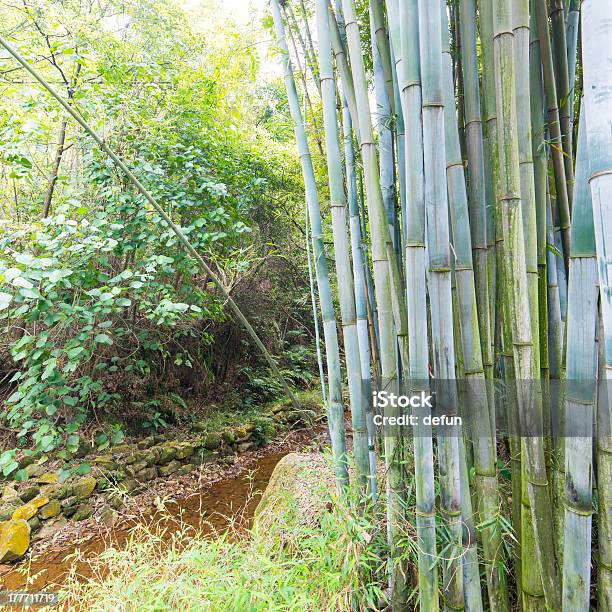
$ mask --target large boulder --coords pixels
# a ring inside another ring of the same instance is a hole
[[[21,558],[27,551],[30,544],[30,527],[27,521],[23,519],[12,519],[0,525],[0,563],[11,561]]]
[[[303,454],[294,453],[284,456],[275,467],[269,482],[255,511],[254,527],[260,532],[275,534],[292,525],[310,525],[317,524],[325,505],[323,501],[323,490],[334,486],[333,472],[322,456],[317,454]]]

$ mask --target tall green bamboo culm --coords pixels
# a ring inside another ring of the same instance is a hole
[[[365,416],[365,400],[363,392],[359,343],[357,327],[354,286],[351,264],[346,210],[347,202],[345,193],[342,163],[338,133],[338,119],[336,111],[336,85],[333,70],[333,60],[328,13],[327,0],[317,0],[316,8],[320,73],[328,173],[337,279],[344,339],[353,430],[353,452],[355,459],[358,481],[365,491],[370,481],[370,468],[367,430]]]
[[[277,44],[282,56],[285,82],[302,168],[310,217],[315,267],[324,332],[329,392],[329,397],[327,405],[329,430],[335,463],[336,477],[341,488],[348,484],[348,475],[344,419],[342,397],[342,382],[338,338],[328,266],[324,246],[320,207],[313,167],[302,117],[298,95],[288,51],[280,8],[278,0],[271,0],[271,6],[277,39]]]
[[[496,204],[499,200],[499,178],[498,127],[495,90],[494,57],[493,40],[493,17],[491,0],[481,0],[478,6],[479,12],[482,70],[482,88],[483,142],[485,169],[486,217],[487,249],[488,290],[490,317],[490,353],[494,362],[495,332],[499,313],[496,313],[497,278],[496,227],[495,215]]]
[[[540,374],[540,344],[537,253],[537,229],[534,172],[532,151],[529,47],[530,43],[529,0],[513,0],[512,7],[513,30],[514,36],[513,47],[514,51],[516,111],[521,202],[525,259],[531,328],[532,352],[534,378],[538,378]],[[531,520],[531,510],[525,474],[522,479],[522,493],[521,532],[522,536],[523,566],[521,574],[525,593],[538,594],[542,587],[540,578],[536,572],[531,571],[530,565],[536,553],[535,537]],[[521,469],[525,470],[524,456]]]
[[[568,4],[569,0],[548,0],[549,11],[551,26],[556,87],[557,92],[560,124],[569,201],[571,206],[573,195],[574,172],[573,165],[573,140],[570,98],[571,90],[568,65],[568,46],[566,36],[566,24],[564,4]]]
[[[487,387],[482,355],[479,324],[481,320],[476,314],[477,300],[472,256],[474,252],[470,231],[470,218],[455,108],[452,63],[449,45],[447,13],[442,4],[442,31],[445,131],[446,137],[447,179],[457,293],[459,329],[463,359],[463,371],[470,401],[470,410],[474,411],[470,424],[470,430],[473,434],[474,462],[477,506],[476,521],[482,525],[481,534],[490,610],[510,610],[501,538],[501,527],[498,517],[500,500],[498,488],[494,443],[495,435],[489,415]],[[479,579],[477,558],[473,561],[467,554],[464,560],[464,588],[466,595],[466,608],[481,609]],[[462,495],[464,530],[474,523],[474,518],[466,514],[465,507],[470,501],[470,493],[462,477]],[[472,129],[469,120],[467,126],[468,146],[468,156],[471,148],[469,133]],[[469,17],[469,6],[462,10],[463,21]],[[469,593],[476,587],[478,592]],[[464,72],[466,65],[464,53]]]
[[[514,39],[511,0],[500,0],[494,3],[495,57],[497,112],[502,122],[499,132],[499,142],[501,193],[501,226],[504,242],[503,254],[505,283],[509,286],[509,302],[505,307],[512,330],[512,340],[519,412],[523,423],[533,422],[540,431],[522,439],[522,448],[537,558],[530,561],[539,567],[547,606],[555,610],[560,608],[560,596],[553,543],[551,506],[548,496],[548,485],[543,440],[541,436],[542,418],[541,396],[538,392],[534,370],[533,347],[521,205],[520,172],[516,110]],[[522,556],[528,552],[523,548]]]
[[[488,397],[482,355],[479,325],[480,318],[476,314],[477,301],[472,257],[474,252],[470,232],[470,219],[454,101],[452,62],[449,45],[447,14],[443,3],[442,8],[442,64],[444,88],[445,140],[447,163],[446,169],[454,258],[460,343],[463,360],[463,372],[470,402],[470,410],[475,411],[470,422],[473,442],[477,507],[476,520],[479,524],[486,525],[481,531],[489,601],[492,610],[509,610],[509,604],[503,556],[501,546],[501,532],[498,514],[500,501],[498,489],[494,445],[495,435],[491,428],[492,423],[489,417]],[[469,549],[464,558],[464,589],[467,609],[482,609],[478,563],[475,549]],[[474,517],[471,512],[471,500],[467,477],[462,474],[462,498],[464,529],[464,547],[466,535],[473,539]],[[468,155],[471,148],[468,138]]]
[[[549,31],[549,25],[547,7],[547,0],[536,0],[533,4],[535,11],[540,43],[541,54],[543,69],[543,75],[548,124],[547,126],[550,133],[551,149],[554,170],[555,184],[555,193],[558,210],[566,274],[569,269],[570,235],[570,197],[568,189],[558,102],[557,89],[553,61],[553,55]]]
[[[307,259],[309,278],[310,295],[313,314],[313,320],[315,335],[316,350],[317,362],[321,387],[322,398],[325,405],[327,401],[327,397],[325,377],[325,373],[323,363],[321,347],[320,330],[317,301],[316,297],[311,245],[309,214],[307,204],[305,210],[305,246],[307,254]]]
[[[421,79],[419,51],[418,0],[396,1],[395,12],[399,17],[402,62],[399,66],[398,80],[405,122],[410,128],[407,132],[405,157],[407,190],[405,228],[405,267],[410,357],[409,362],[409,377],[411,392],[428,391],[429,367],[429,351],[426,331],[428,326],[427,307],[425,228],[425,211]],[[435,492],[432,429],[420,419],[414,430],[414,451],[417,535],[418,547],[418,573],[419,603],[422,610],[435,611],[439,609]],[[416,408],[415,416],[421,416]]]
[[[481,344],[484,367],[487,378],[493,378],[493,363],[489,298],[489,264],[487,244],[487,221],[483,135],[481,107],[476,24],[476,0],[460,0],[459,7],[460,12],[461,50],[464,90],[465,125],[468,166],[468,192],[469,222],[471,233],[472,254],[476,287],[476,297]]]
[[[396,228],[398,224],[396,195],[395,190],[395,172],[393,120],[391,102],[388,96],[388,84],[385,79],[385,74],[383,68],[383,61],[379,47],[381,36],[386,36],[384,29],[376,37],[372,6],[370,5],[370,25],[372,45],[372,56],[373,60],[376,109],[374,114],[376,127],[378,134],[378,148],[380,168],[380,181],[384,206],[387,214],[390,235],[395,246]]]
[[[382,387],[388,389],[397,386],[396,347],[400,348],[401,362],[407,366],[408,360],[406,309],[399,277],[396,259],[381,191],[378,158],[370,114],[368,92],[362,53],[359,24],[353,0],[342,0],[348,46],[356,98],[362,162],[363,163],[371,241],[375,292],[378,312]],[[404,595],[405,574],[400,565],[404,495],[403,472],[401,458],[401,434],[399,426],[385,426],[384,440],[388,490],[387,508],[392,566],[391,588],[394,605],[401,605]],[[388,406],[385,416],[398,416],[400,410],[395,406]]]
[[[547,258],[546,218],[548,171],[547,173],[548,160],[545,142],[544,107],[541,56],[538,32],[533,4],[534,0],[530,0],[530,23],[529,34],[530,38],[529,59],[530,77],[529,81],[530,91],[529,99],[530,107],[533,171],[537,240],[538,302],[540,365],[541,378],[545,381],[550,377],[549,362],[549,332],[547,282]]]
[[[573,206],[567,324],[567,353],[565,403],[565,506],[563,558],[563,609],[568,612],[576,610],[588,610],[590,605],[591,530],[593,502],[592,425],[595,412],[597,365],[595,350],[598,302],[597,267],[592,205],[588,180],[590,175],[585,123],[583,115],[579,122],[579,130]]]
[[[368,330],[366,264],[361,227],[358,198],[352,123],[351,117],[346,98],[342,95],[343,130],[347,192],[349,211],[349,221],[354,282],[355,288],[355,298],[361,369],[362,385],[367,427],[370,465],[370,489],[372,496],[376,499],[376,460],[374,442],[374,433],[372,397],[371,364],[370,339]]]
[[[456,360],[454,346],[451,275],[449,215],[446,182],[446,158],[444,138],[444,107],[442,82],[441,19],[439,2],[418,2],[422,94],[426,230],[428,261],[428,281],[433,351],[433,374],[442,384],[437,394],[448,414],[457,414],[457,390],[455,380]],[[453,609],[460,609],[464,606],[463,571],[461,559],[462,546],[460,460],[458,436],[462,433],[453,428],[438,435],[438,454],[440,481],[441,510],[449,541],[447,558],[443,563],[443,591],[447,606]]]
[[[567,57],[569,78],[569,109],[571,130],[573,134],[574,115],[576,71],[580,16],[580,0],[569,0],[565,3],[568,5],[568,14],[566,22]]]
[[[582,4],[582,48],[584,68],[584,98],[586,129],[590,167],[590,183],[594,218],[602,319],[603,323],[602,345],[602,383],[598,400],[598,421],[600,430],[598,437],[598,521],[599,543],[598,581],[597,589],[599,610],[612,609],[612,435],[610,431],[610,411],[612,404],[612,272],[610,265],[610,254],[612,250],[612,134],[610,130],[612,118],[612,48],[609,43],[612,38],[612,7],[604,0],[585,0]]]
[[[126,176],[130,181],[156,211],[177,237],[182,245],[197,262],[200,267],[213,281],[226,300],[231,309],[261,352],[276,377],[282,385],[288,398],[290,398],[295,408],[300,408],[287,382],[280,372],[276,363],[263,344],[248,320],[231,297],[219,279],[196,250],[179,227],[173,221],[145,187],[126,165],[108,146],[105,142],[73,107],[65,100],[61,96],[23,56],[4,39],[0,36],[0,45],[24,67],[79,124],[101,149]]]

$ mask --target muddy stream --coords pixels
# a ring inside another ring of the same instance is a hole
[[[211,535],[226,530],[231,522],[242,528],[250,526],[254,511],[276,465],[287,451],[264,455],[256,459],[245,472],[237,476],[210,484],[188,496],[165,505],[164,510],[150,510],[143,513],[139,518],[126,521],[105,532],[100,532],[77,544],[45,552],[31,559],[23,561],[0,574],[1,590],[58,591],[65,582],[71,570],[77,576],[87,578],[92,576],[92,569],[89,562],[109,547],[122,548],[130,536],[130,530],[139,524],[154,524],[165,530],[164,539],[170,542],[173,534],[178,529],[187,525],[202,533]],[[72,558],[78,548],[81,554],[77,560]]]

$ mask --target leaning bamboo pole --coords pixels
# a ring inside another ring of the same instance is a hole
[[[477,509],[476,518],[481,527],[482,545],[490,609],[494,611],[509,611],[509,602],[501,539],[501,526],[498,517],[500,498],[498,488],[494,444],[495,434],[491,429],[487,390],[480,337],[480,317],[476,315],[477,296],[473,260],[473,253],[468,203],[454,100],[454,88],[446,12],[442,4],[442,63],[444,90],[446,169],[454,258],[460,345],[463,361],[462,384],[468,396],[468,417],[473,443]],[[464,526],[464,546],[468,549],[464,559],[464,587],[467,609],[482,609],[478,563],[467,468],[463,461],[461,466],[462,474],[462,510]],[[464,10],[461,17],[465,20],[469,13]],[[468,153],[471,147],[468,128]]]
[[[277,44],[282,56],[285,82],[302,168],[310,216],[315,266],[323,324],[328,375],[329,397],[327,406],[330,437],[335,460],[336,478],[341,488],[348,483],[348,477],[342,394],[342,382],[339,349],[331,286],[323,239],[323,232],[320,207],[313,167],[302,117],[298,95],[288,51],[279,0],[271,0],[271,6],[277,39]]]
[[[598,529],[599,533],[598,599],[599,609],[612,609],[612,434],[610,430],[610,410],[612,406],[612,395],[610,391],[612,379],[612,271],[610,267],[610,254],[612,250],[612,136],[610,129],[612,118],[612,49],[609,42],[612,38],[612,10],[609,3],[604,0],[585,0],[582,4],[582,45],[584,72],[584,99],[586,127],[590,167],[590,182],[595,228],[603,333],[603,377],[607,384],[602,384],[598,407],[600,430],[598,436],[598,481],[599,503]]]
[[[593,472],[592,459],[593,447],[592,428],[596,397],[597,362],[594,357],[598,307],[597,266],[592,204],[588,181],[590,174],[585,121],[582,115],[579,122],[578,144],[573,204],[567,322],[567,377],[565,398],[564,431],[565,478],[563,568],[563,609],[568,612],[590,609],[591,531],[593,500]]]
[[[353,453],[355,460],[358,484],[366,491],[370,482],[370,468],[367,431],[365,416],[365,400],[363,393],[359,342],[357,326],[353,275],[352,274],[346,213],[347,203],[344,187],[343,171],[338,132],[338,119],[336,109],[336,86],[333,70],[333,61],[328,14],[327,0],[317,0],[316,7],[319,59],[329,189],[331,206],[335,261],[346,359],[353,432]]]
[[[566,24],[564,6],[564,0],[548,0],[549,12],[551,24],[552,40],[556,86],[557,93],[562,143],[569,202],[571,208],[574,178],[573,159],[573,139],[570,97],[571,93],[568,62],[568,51],[566,35]]]
[[[458,414],[456,381],[455,376],[456,358],[454,350],[449,219],[446,180],[446,158],[444,136],[444,106],[442,82],[441,23],[440,2],[418,2],[422,100],[426,230],[428,261],[428,280],[433,352],[433,374],[441,383],[437,398],[448,414]],[[460,610],[464,605],[462,554],[461,502],[459,436],[462,432],[454,426],[438,433],[438,454],[440,481],[441,508],[449,540],[449,556],[443,563],[443,590],[447,607]]]
[[[427,309],[424,183],[422,117],[421,75],[419,51],[418,0],[402,1],[395,0],[395,13],[399,18],[402,61],[398,78],[405,121],[410,128],[407,132],[405,158],[407,187],[405,229],[405,265],[409,342],[409,382],[412,393],[429,390],[429,349],[426,331],[428,326]],[[416,409],[415,414],[419,419],[414,431],[414,450],[417,536],[418,544],[418,576],[419,602],[422,610],[435,611],[439,610],[437,545],[436,540],[436,518],[433,444],[431,427],[423,423],[420,411]]]
[[[516,112],[514,38],[511,0],[500,0],[494,4],[495,56],[497,114],[502,120],[499,136],[500,173],[502,197],[501,204],[501,228],[504,235],[504,267],[505,281],[509,286],[509,301],[506,308],[512,330],[512,340],[518,404],[522,425],[532,423],[533,431],[522,431],[522,453],[533,528],[535,549],[547,606],[553,609],[560,609],[559,586],[553,544],[551,511],[542,434],[541,396],[538,391],[534,369],[533,346],[521,205],[520,174]],[[522,549],[523,557],[528,552]]]
[[[549,31],[547,7],[547,0],[536,0],[533,5],[535,9],[536,18],[539,35],[543,72],[545,97],[547,109],[548,125],[551,141],[551,153],[553,162],[555,182],[555,192],[559,214],[559,222],[563,247],[565,270],[568,271],[569,263],[570,237],[570,204],[559,112],[557,90],[553,62],[553,55]]]

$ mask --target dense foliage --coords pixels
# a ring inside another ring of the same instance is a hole
[[[37,84],[26,78],[5,55],[0,56],[0,158],[3,164],[0,185],[0,319],[3,328],[0,359],[5,400],[0,418],[14,444],[44,452],[60,447],[76,452],[85,432],[101,446],[120,440],[126,427],[189,417],[183,395],[196,390],[201,398],[223,383],[239,381],[245,386],[247,403],[269,399],[279,392],[238,326],[228,319],[218,294],[158,217],[105,157]],[[82,3],[46,0],[11,9],[3,28],[53,85],[80,110],[151,191],[254,321],[261,326],[270,349],[282,352],[297,384],[309,382],[310,347],[300,215],[302,192],[289,123],[283,119],[284,89],[274,74],[262,79],[257,27],[239,37],[237,24],[212,16],[216,3],[204,3],[202,19],[167,1]],[[0,468],[6,476],[17,470],[12,449],[2,455]]]

